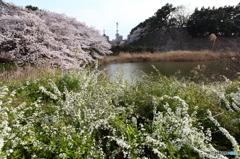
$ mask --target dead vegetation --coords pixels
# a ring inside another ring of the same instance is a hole
[[[61,71],[49,67],[49,66],[38,68],[33,66],[27,65],[23,67],[18,67],[17,65],[13,65],[8,67],[8,70],[4,70],[4,67],[2,67],[0,74],[0,81],[8,80],[13,81],[22,81],[30,79],[37,79],[43,76],[44,75],[49,74],[53,74]]]
[[[117,56],[110,56],[103,58],[105,59],[100,60],[100,64],[115,63],[135,62],[160,62],[179,61],[206,61],[215,60],[219,58],[220,57],[220,53],[218,53],[206,50],[202,50],[204,51],[173,51],[161,53],[151,53],[145,52],[137,54],[126,53],[122,52]]]

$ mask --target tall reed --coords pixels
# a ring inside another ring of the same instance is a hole
[[[141,53],[137,54],[126,53],[122,52],[117,56],[109,56],[101,60],[100,61],[101,64],[112,63],[131,62],[147,61],[154,62],[160,62],[165,61],[163,62],[174,61],[200,61],[215,60],[219,58],[220,54],[211,51],[205,50],[201,51],[174,51],[159,53],[154,53],[154,54],[146,52]]]

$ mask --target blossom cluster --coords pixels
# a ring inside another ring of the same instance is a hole
[[[231,88],[232,82],[227,79],[225,80],[227,81],[221,84],[212,84],[207,87],[209,88],[204,88],[208,93],[213,94],[217,97],[219,104],[229,111],[232,112],[240,112],[240,87],[236,88],[239,90],[235,91],[231,91],[231,93],[227,93],[226,90],[230,88]]]
[[[0,10],[0,56],[11,59],[18,64],[31,63],[38,65],[46,65],[46,64],[63,69],[73,68],[77,68],[83,65],[94,61],[99,58],[102,58],[106,55],[111,54],[110,47],[112,46],[107,42],[105,38],[100,35],[99,31],[87,26],[83,23],[79,22],[74,18],[67,17],[66,15],[48,11],[40,10],[33,11],[8,4],[11,7]]]

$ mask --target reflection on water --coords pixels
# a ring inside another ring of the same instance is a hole
[[[127,63],[113,64],[109,64],[102,66],[99,67],[100,70],[106,69],[106,73],[110,78],[111,80],[115,80],[114,79],[113,75],[116,73],[123,73],[123,77],[128,80],[130,80],[132,75],[133,78],[141,78],[142,76],[141,72],[135,70],[140,70],[148,74],[153,73],[153,74],[157,74],[157,73],[152,66],[153,65],[159,70],[161,74],[168,76],[174,75],[176,72],[180,70],[180,74],[177,76],[184,77],[189,77],[193,75],[190,73],[190,69],[191,70],[198,65],[205,65],[209,73],[211,72],[215,72],[214,67],[215,62],[213,61],[203,61],[199,62],[147,62]]]

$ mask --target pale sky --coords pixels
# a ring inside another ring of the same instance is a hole
[[[12,3],[16,5],[25,7],[27,5],[37,6],[39,9],[43,9],[59,13],[63,13],[71,17],[75,17],[78,21],[83,22],[87,25],[99,30],[100,34],[103,34],[103,29],[110,38],[110,40],[115,39],[116,29],[116,22],[120,23],[118,28],[120,36],[121,34],[125,40],[132,29],[133,28],[146,19],[154,15],[155,12],[167,3],[173,4],[174,7],[181,5],[183,5],[193,10],[197,7],[200,8],[203,6],[206,7],[221,7],[227,5],[236,6],[240,1],[240,0],[220,0],[216,1],[206,0],[198,0],[196,1],[190,0],[130,0],[2,0],[8,3]]]

